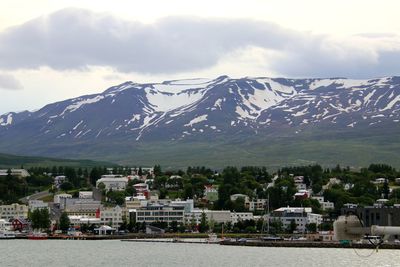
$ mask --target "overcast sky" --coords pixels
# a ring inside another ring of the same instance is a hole
[[[226,74],[235,78],[247,76],[288,77],[344,77],[360,79],[394,75],[400,75],[400,2],[395,0],[375,1],[338,0],[334,1],[308,0],[217,0],[192,1],[188,0],[115,0],[111,1],[91,0],[1,0],[0,5],[0,115],[9,111],[16,111],[37,109],[48,103],[82,95],[100,92],[111,86],[130,80],[138,82],[156,82],[175,79],[201,77],[212,78]]]

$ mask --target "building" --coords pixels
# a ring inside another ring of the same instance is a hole
[[[386,226],[400,226],[400,206],[368,206],[364,207],[352,206],[350,207],[345,207],[340,210],[342,214],[356,213],[363,222],[365,227],[369,227],[373,225]]]
[[[63,184],[66,180],[66,176],[57,176],[55,177],[54,178],[54,184],[56,188],[60,188],[61,184]]]
[[[100,218],[101,224],[110,226],[117,229],[120,227],[123,222],[122,217],[122,208],[118,206],[116,206],[112,208],[104,208],[100,209]]]
[[[238,221],[253,220],[254,220],[254,216],[252,212],[231,212],[230,215],[232,224],[236,224]]]
[[[245,202],[249,202],[249,197],[247,195],[241,194],[234,194],[230,196],[230,200],[233,201],[235,201],[240,198],[244,199]]]
[[[204,213],[206,217],[207,221],[215,223],[226,223],[231,222],[231,212],[228,210],[216,210],[200,209],[196,208],[189,212],[185,213],[185,222],[188,224],[192,224],[199,225],[201,221],[203,214]]]
[[[0,219],[4,219],[8,221],[9,221],[16,218],[27,218],[28,216],[28,206],[24,205],[19,205],[21,204],[13,203],[15,204],[7,205],[1,205],[0,208]]]
[[[50,212],[49,204],[40,200],[29,200],[28,204],[28,208],[30,212],[32,212],[37,209],[46,209]]]
[[[318,201],[320,203],[321,209],[325,211],[325,210],[329,210],[329,209],[333,210],[334,208],[334,204],[333,202],[325,201],[323,196],[313,196],[312,199],[314,199]]]
[[[8,221],[4,219],[0,219],[0,231],[7,231],[11,230],[12,224]]]
[[[30,175],[28,171],[24,169],[11,169],[11,175],[14,176],[25,178],[25,177],[29,177]],[[0,176],[7,176],[8,174],[8,169],[0,169]]]
[[[101,225],[101,221],[100,218],[92,217],[77,215],[69,215],[70,223],[74,228],[79,228],[83,225]]]
[[[245,202],[245,208],[246,208],[250,211],[261,211],[266,209],[267,201],[266,199],[253,199],[253,200]]]
[[[192,212],[194,208],[194,203],[192,199],[184,200],[177,199],[173,201],[168,199],[160,199],[156,198],[152,199],[143,199],[143,196],[139,197],[135,197],[131,198],[126,204],[127,209],[129,213],[129,217],[131,221],[143,223],[142,222],[148,223],[157,222],[157,221],[171,223],[173,220],[179,223],[183,223],[185,219],[185,214]]]
[[[14,231],[20,231],[29,230],[30,226],[28,222],[23,218],[16,218],[12,220],[11,224]]]
[[[64,193],[63,194],[59,194],[55,195],[53,200],[54,204],[59,204],[64,203],[66,199],[71,199],[73,195]]]
[[[82,199],[93,199],[93,192],[91,191],[80,191],[79,194],[79,198]]]
[[[102,208],[101,201],[96,201],[92,199],[83,199],[73,198],[69,199],[65,199],[65,202],[60,204],[60,209],[65,211],[68,215],[77,215],[91,217],[96,217],[96,213]]]
[[[118,191],[124,191],[126,188],[128,182],[128,178],[127,177],[123,177],[119,175],[103,175],[102,178],[98,179],[96,182],[96,188],[100,188],[99,187],[100,184],[104,184],[104,189],[107,191],[111,190]]]
[[[322,215],[312,213],[312,209],[308,207],[284,207],[274,210],[269,219],[272,221],[276,220],[280,221],[285,229],[289,229],[289,228],[293,220],[296,223],[298,232],[306,232],[306,228],[307,224],[314,223],[318,226],[322,223]]]
[[[205,199],[210,202],[214,202],[218,200],[219,196],[218,195],[218,187],[214,185],[205,185],[204,190],[204,199]]]

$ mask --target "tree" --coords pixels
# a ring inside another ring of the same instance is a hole
[[[294,219],[292,219],[289,226],[288,225],[288,229],[289,233],[294,233],[292,232],[296,231],[297,227],[297,225]]]
[[[48,229],[50,226],[50,222],[48,209],[36,209],[31,213],[30,214],[30,219],[32,223],[32,228],[35,229]]]
[[[307,224],[306,227],[307,231],[313,233],[315,233],[317,231],[317,227],[316,223],[309,223],[311,224]]]
[[[199,232],[201,233],[205,233],[209,228],[208,222],[207,221],[207,217],[204,211],[201,216],[201,221],[199,225]]]
[[[94,186],[96,185],[96,181],[101,178],[101,174],[98,168],[94,167],[96,168],[93,168],[90,172],[89,179],[90,177],[90,183]]]
[[[68,191],[73,189],[73,184],[67,181],[68,182],[65,182],[60,185],[60,189],[64,191]]]
[[[59,222],[59,227],[63,232],[67,231],[70,226],[70,220],[67,213],[65,212],[63,212],[60,217]]]

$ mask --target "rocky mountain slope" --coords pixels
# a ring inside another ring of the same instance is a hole
[[[265,155],[257,150],[268,151],[269,146],[283,145],[269,152],[286,150],[289,154],[283,165],[303,160],[307,162],[320,162],[322,153],[343,153],[350,147],[341,147],[341,143],[353,146],[363,146],[359,149],[383,147],[378,152],[392,158],[385,145],[390,145],[395,150],[399,142],[396,137],[399,132],[400,110],[400,77],[388,77],[366,80],[352,80],[340,78],[318,79],[250,78],[233,79],[225,76],[214,79],[199,79],[168,81],[162,83],[142,84],[127,82],[110,88],[99,94],[89,95],[50,104],[35,112],[8,113],[0,116],[0,152],[35,155],[77,157],[112,160],[129,163],[133,161],[152,164],[157,160],[166,165],[179,165],[181,161],[175,155],[193,152],[193,164],[207,163],[206,157],[216,158],[222,165],[230,164],[231,160],[220,160],[232,150],[239,147],[251,154],[245,164],[268,162],[275,156]],[[304,156],[291,158],[291,150],[293,155],[299,154],[302,142],[306,145],[333,142],[331,149],[321,151],[315,155],[303,148]],[[378,156],[367,159],[377,161],[382,159]],[[183,159],[188,160],[192,157],[188,155]],[[279,164],[277,157],[273,162]],[[338,155],[337,162],[342,159]]]

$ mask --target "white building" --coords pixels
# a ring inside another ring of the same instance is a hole
[[[50,213],[50,209],[48,203],[44,202],[41,200],[29,200],[28,205],[29,211],[32,212],[37,209],[47,209]]]
[[[325,201],[323,196],[313,196],[312,199],[318,200],[319,204],[320,202],[321,209],[325,211],[325,210],[334,209],[334,203],[329,201]]]
[[[10,231],[12,228],[12,224],[8,221],[4,219],[0,219],[0,231]]]
[[[19,205],[21,204],[13,203],[15,204],[7,205],[1,205],[0,208],[0,219],[3,219],[8,221],[17,218],[22,218],[24,219],[28,217],[28,206],[24,205]]]
[[[54,184],[58,189],[66,180],[66,176],[58,176],[54,177]]]
[[[91,191],[80,191],[79,194],[79,198],[82,199],[93,199],[93,192]]]
[[[197,225],[200,224],[203,212],[206,215],[207,221],[211,221],[215,223],[224,223],[231,222],[231,212],[228,210],[216,210],[200,209],[196,208],[191,211],[192,212],[185,213],[185,222],[188,223],[193,223]]]
[[[254,220],[254,216],[252,212],[232,212],[230,213],[231,217],[231,221],[233,225],[239,221],[252,220]]]
[[[100,225],[102,224],[100,218],[86,216],[76,215],[69,215],[70,223],[72,226],[77,227],[77,226],[80,227],[83,225],[89,225],[89,226],[93,224],[96,225]]]
[[[121,191],[125,190],[128,182],[128,178],[127,177],[123,177],[116,175],[103,175],[102,178],[98,179],[96,182],[96,188],[99,188],[99,184],[104,184],[105,188],[105,190],[110,191],[108,190]]]
[[[60,204],[60,203],[65,201],[65,199],[69,199],[73,197],[72,196],[71,194],[62,193],[64,194],[59,194],[55,195],[53,200],[55,204]]]
[[[123,222],[122,217],[122,208],[118,206],[116,206],[112,208],[102,208],[100,212],[100,218],[101,224],[106,225],[108,225],[114,228],[118,229]]]
[[[273,211],[272,215],[270,217],[271,221],[275,220],[279,220],[282,224],[284,228],[288,229],[293,221],[296,223],[298,232],[305,232],[307,224],[314,223],[318,226],[322,223],[322,215],[312,213],[312,209],[308,207],[283,207]]]
[[[29,172],[27,170],[23,169],[11,169],[11,174],[12,176],[23,177],[23,178],[26,177],[30,176]],[[0,169],[0,176],[7,176],[8,174],[8,169]]]

